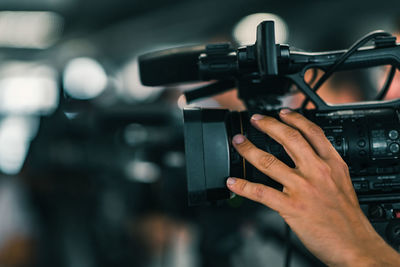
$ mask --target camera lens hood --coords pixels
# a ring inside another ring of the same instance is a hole
[[[226,187],[225,182],[230,173],[230,155],[228,134],[225,121],[230,111],[223,109],[214,109],[186,108],[184,111],[184,128],[185,142],[186,164],[188,195],[189,205],[197,205],[206,202],[213,202],[217,200],[229,198],[229,191]]]

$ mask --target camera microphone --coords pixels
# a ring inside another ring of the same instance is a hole
[[[148,86],[157,86],[178,83],[195,81],[199,81],[199,68],[197,63],[199,57],[205,50],[205,45],[198,45],[196,46],[188,46],[147,53],[139,57],[140,78],[143,85]]]

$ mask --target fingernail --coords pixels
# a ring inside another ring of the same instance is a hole
[[[285,115],[291,113],[292,111],[292,110],[285,108],[283,109],[281,109],[280,112],[281,115]]]
[[[235,184],[236,180],[235,178],[228,178],[226,183],[227,183],[228,186],[230,186],[234,184]]]
[[[262,120],[260,119],[264,118],[264,116],[259,114],[255,114],[250,118],[253,120],[257,121],[258,120]]]
[[[239,134],[238,134],[234,136],[232,141],[234,142],[232,143],[239,144],[240,144],[244,142],[245,141],[245,137],[243,135]]]

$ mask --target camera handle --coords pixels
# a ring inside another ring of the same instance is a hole
[[[374,101],[343,105],[337,105],[331,106],[324,102],[316,93],[319,88],[328,78],[332,74],[336,71],[341,70],[362,68],[385,65],[392,65],[391,69],[382,91],[377,95],[376,100],[381,100],[385,97],[396,71],[400,66],[400,47],[396,42],[396,38],[388,33],[381,31],[375,31],[365,36],[354,44],[350,49],[346,51],[317,53],[289,52],[285,53],[286,57],[303,65],[296,71],[286,76],[293,81],[306,96],[306,100],[303,103],[302,110],[310,99],[314,104],[317,110],[327,110],[339,108],[344,109],[364,108],[366,104],[373,108]],[[312,89],[304,80],[304,74],[309,69],[322,69],[325,73],[318,81],[316,85]],[[359,49],[370,40],[374,40],[375,47],[364,48]],[[398,101],[389,101],[389,105],[398,105]]]

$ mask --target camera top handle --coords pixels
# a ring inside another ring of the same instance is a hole
[[[400,99],[388,101],[373,101],[336,105],[330,105],[323,101],[305,81],[304,76],[308,69],[321,69],[326,72],[332,70],[337,71],[357,69],[385,65],[391,65],[400,70],[400,44],[396,44],[396,38],[387,33],[379,31],[371,33],[374,37],[374,46],[357,48],[349,54],[347,50],[314,53],[291,50],[289,45],[275,44],[274,21],[264,21],[257,26],[257,40],[255,44],[234,49],[228,44],[216,44],[204,46],[195,46],[170,49],[146,54],[139,57],[139,65],[142,84],[151,86],[182,82],[216,80],[216,82],[185,93],[188,102],[204,97],[208,97],[222,92],[237,86],[239,90],[239,95],[246,103],[251,98],[257,97],[282,95],[288,92],[290,85],[294,83],[315,106],[317,110],[323,111],[338,110],[391,107],[400,107]]]

